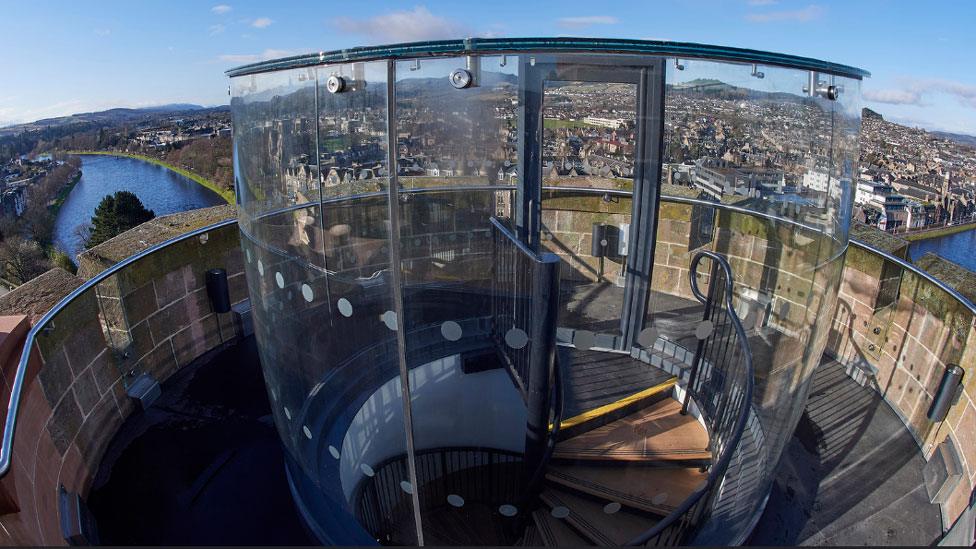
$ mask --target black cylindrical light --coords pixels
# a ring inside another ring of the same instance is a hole
[[[216,268],[207,271],[206,276],[206,282],[207,292],[214,310],[216,313],[228,313],[231,309],[229,290],[226,271],[222,268]]]
[[[592,257],[604,257],[606,254],[606,248],[608,244],[607,229],[607,225],[603,224],[595,223],[592,226],[592,231],[591,254]]]
[[[955,399],[959,387],[963,378],[964,370],[960,367],[956,365],[949,365],[945,371],[927,414],[927,418],[933,422],[938,422],[944,420]]]

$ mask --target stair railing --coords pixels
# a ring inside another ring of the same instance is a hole
[[[690,282],[692,293],[705,307],[703,318],[696,331],[699,340],[687,385],[682,411],[687,412],[690,400],[694,401],[708,428],[712,462],[706,482],[663,520],[647,531],[631,540],[627,545],[677,545],[686,543],[708,517],[732,458],[738,447],[749,417],[753,395],[754,378],[752,354],[743,328],[733,306],[733,276],[728,261],[720,254],[708,250],[696,253],[690,267]],[[707,295],[701,292],[698,285],[697,272],[700,262],[706,258],[711,259]]]
[[[525,455],[524,462],[526,487],[545,463],[549,442],[553,437],[549,430],[552,394],[555,378],[556,327],[559,296],[559,258],[553,253],[537,253],[525,244],[499,219],[492,217],[490,221],[492,233],[491,314],[491,335],[505,368],[523,397],[527,409]]]

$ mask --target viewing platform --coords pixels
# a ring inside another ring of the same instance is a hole
[[[857,161],[861,70],[832,63],[747,50],[666,42],[572,39],[475,39],[347,50],[271,61],[230,71],[237,211],[221,207],[159,218],[81,254],[78,278],[55,271],[0,297],[0,310],[12,315],[2,349],[8,410],[0,454],[0,521],[9,543],[206,544],[472,545],[663,545],[972,543],[976,393],[969,374],[976,356],[976,308],[955,279],[952,286],[906,261],[907,243],[878,231],[851,228],[851,177]],[[690,139],[702,132],[716,136],[720,150]]]

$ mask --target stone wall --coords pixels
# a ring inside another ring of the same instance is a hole
[[[232,315],[213,313],[205,287],[205,271],[218,266],[227,270],[232,303],[247,299],[242,257],[236,223],[169,245],[141,259],[83,293],[61,310],[36,338],[22,396],[11,469],[0,483],[2,542],[6,544],[64,544],[59,521],[59,490],[86,496],[109,441],[138,404],[125,391],[138,374],[147,373],[160,382],[205,353],[238,337]],[[89,277],[108,267],[111,263],[174,236],[176,231],[189,230],[228,217],[216,208],[157,218],[80,255],[82,273]],[[49,273],[39,278],[38,300],[8,294],[0,303],[54,303],[76,286],[59,273]],[[9,384],[21,352],[13,352],[4,363],[5,382]],[[26,307],[35,316],[40,306]]]
[[[976,479],[976,331],[973,314],[953,297],[921,277],[865,249],[851,246],[844,271],[839,303],[834,317],[827,352],[841,361],[855,380],[878,391],[901,418],[918,443],[924,456],[929,459],[940,444],[948,438],[956,449],[965,470],[964,476],[943,506],[945,526],[950,526],[966,507]],[[943,422],[929,422],[927,414],[946,368],[951,364],[959,365],[965,370],[963,391]],[[971,291],[976,285],[976,275],[935,256],[921,259],[919,266],[962,291]],[[859,239],[870,239],[870,244],[900,257],[907,253],[906,242],[889,236],[883,237],[876,230],[874,235],[858,235]]]

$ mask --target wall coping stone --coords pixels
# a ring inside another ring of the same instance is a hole
[[[193,210],[157,217],[77,255],[79,267],[79,276],[89,279],[115,264],[152,246],[199,228],[236,217],[237,213],[234,207],[226,204],[212,207]]]
[[[917,266],[954,289],[972,302],[976,302],[976,273],[969,270],[949,260],[928,252],[916,262]]]
[[[6,294],[0,297],[0,315],[27,315],[32,325],[64,297],[83,284],[84,280],[61,268],[54,268],[23,284]]]
[[[850,233],[850,238],[858,241],[877,249],[891,254],[906,259],[909,242],[902,238],[890,234],[877,228],[856,222],[851,224]]]

